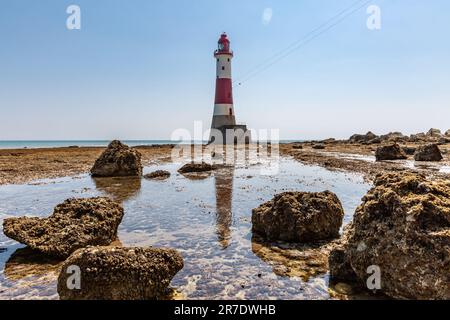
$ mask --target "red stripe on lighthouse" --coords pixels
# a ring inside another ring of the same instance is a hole
[[[223,78],[219,78],[217,79],[216,80],[216,87],[215,104],[233,104],[232,89],[232,83],[231,79]]]

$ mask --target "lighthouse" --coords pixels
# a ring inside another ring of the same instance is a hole
[[[214,109],[211,127],[210,143],[230,144],[231,143],[249,143],[250,139],[250,133],[247,129],[246,125],[237,125],[233,102],[232,81],[232,73],[231,64],[233,57],[233,53],[230,47],[230,42],[226,33],[222,33],[218,42],[217,50],[214,51],[214,56],[216,60],[216,83]]]

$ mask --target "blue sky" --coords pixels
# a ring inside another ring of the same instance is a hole
[[[214,98],[215,64],[212,54],[220,33],[225,30],[229,35],[234,52],[233,75],[236,79],[331,18],[357,0],[245,0],[180,0],[176,1],[120,0],[26,0],[1,0],[0,8],[0,139],[169,139],[172,131],[178,128],[193,129],[194,120],[202,120],[206,130],[210,124]],[[347,18],[341,23],[235,89],[234,93],[235,109],[238,120],[255,129],[278,128],[282,139],[340,138],[369,130],[379,133],[398,130],[408,133],[424,131],[431,127],[450,129],[450,2],[445,0],[420,1],[402,0],[372,0],[381,8],[382,30],[372,31],[365,26],[368,15],[365,7]],[[66,25],[66,9],[71,3],[81,7],[81,30],[67,30]],[[263,20],[268,8],[272,11],[271,21]]]

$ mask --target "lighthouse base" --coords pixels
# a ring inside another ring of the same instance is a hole
[[[217,128],[212,128],[209,141],[209,144],[213,143],[216,144],[250,144],[251,140],[251,131],[247,129],[247,125],[224,125]]]

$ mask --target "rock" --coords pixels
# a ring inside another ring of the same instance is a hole
[[[281,240],[291,242],[307,242],[319,240],[335,238],[339,236],[339,230],[342,224],[344,213],[341,203],[335,194],[329,191],[315,193],[301,192],[287,192],[276,195],[273,199],[252,210],[252,231],[260,236],[269,240]]]
[[[429,137],[438,138],[442,137],[442,134],[440,130],[439,129],[431,128],[427,133],[426,135]]]
[[[414,154],[416,150],[416,148],[415,147],[411,147],[406,146],[402,147],[403,152],[407,155],[414,155]]]
[[[423,145],[418,147],[414,155],[415,162],[416,161],[439,161],[443,159],[443,158],[438,146],[435,144],[429,144],[427,145]]]
[[[321,143],[326,144],[333,144],[337,142],[335,138],[328,138],[323,140],[322,139]]]
[[[144,178],[148,179],[159,180],[164,180],[170,177],[170,172],[163,170],[159,170],[155,171],[145,175]]]
[[[395,143],[396,144],[386,145],[378,147],[375,153],[376,161],[391,160],[406,159],[407,157],[403,150],[402,149],[399,145]]]
[[[183,258],[176,250],[170,249],[119,247],[90,247],[75,251],[65,262],[58,279],[58,293],[62,300],[151,300],[163,297],[172,279],[183,267]],[[72,273],[69,268],[71,266],[79,266],[81,276],[80,289],[69,289],[67,284]]]
[[[431,181],[425,177],[417,174],[405,172],[384,174],[376,177],[373,188],[363,198],[363,202],[356,210],[353,222],[345,233],[347,240],[344,246],[344,258],[341,251],[332,253],[329,260],[331,269],[338,278],[345,277],[354,272],[359,283],[365,283],[368,276],[367,268],[374,265],[379,267],[381,272],[381,291],[392,298],[407,299],[450,299],[450,180],[437,180]],[[331,266],[337,260],[339,266]],[[345,271],[345,266],[352,269]]]
[[[372,144],[380,144],[382,141],[380,137],[377,137],[373,139],[366,142],[363,142],[361,143],[367,145]]]
[[[426,137],[425,133],[417,133],[419,134],[414,134],[410,135],[409,141],[412,142],[418,142],[425,141],[427,139],[427,135]]]
[[[347,259],[346,254],[344,247],[338,246],[331,251],[328,259],[329,265],[330,279],[334,281],[339,280],[351,282],[355,282],[356,278],[356,275]]]
[[[333,286],[333,288],[337,293],[347,295],[351,295],[353,292],[353,287],[348,284],[340,282]]]
[[[378,138],[379,137],[370,131],[365,134],[356,134],[352,135],[349,139],[349,142],[358,143],[367,143],[370,141]]]
[[[445,136],[446,136],[450,137],[450,129],[445,132]]]
[[[445,144],[450,143],[450,137],[442,136],[443,137],[439,138],[437,144],[441,145]]]
[[[387,134],[380,136],[380,138],[382,141],[391,142],[405,142],[409,140],[409,137],[408,137],[404,135],[400,132],[391,132]]]
[[[182,166],[178,171],[180,173],[189,173],[202,172],[206,172],[211,171],[215,169],[213,165],[203,162],[199,163],[188,163]]]
[[[99,198],[77,199],[73,198],[65,201],[55,207],[52,215],[47,218],[28,217],[12,218],[5,219],[3,223],[3,231],[6,236],[24,244],[47,255],[63,259],[67,258],[71,253],[78,249],[91,245],[107,245],[116,239],[117,230],[123,216],[123,208],[117,203],[107,198]]]
[[[303,149],[303,146],[301,145],[296,144],[292,146],[292,149]]]
[[[314,149],[325,149],[325,145],[321,144],[313,144],[312,147]]]
[[[114,140],[109,144],[107,148],[95,162],[95,163],[91,170],[91,175],[94,177],[108,177],[131,176],[141,176],[142,172],[141,156],[140,152],[135,149],[131,148],[117,140]]]

